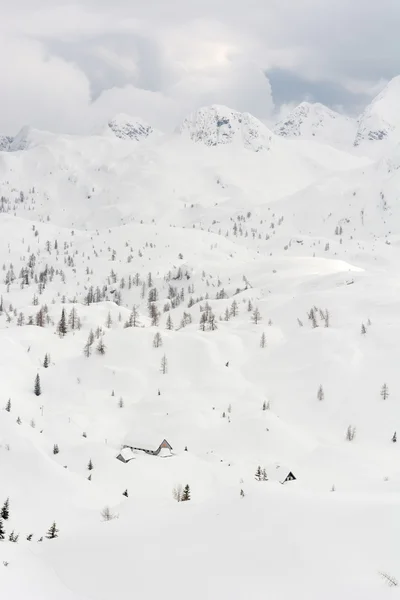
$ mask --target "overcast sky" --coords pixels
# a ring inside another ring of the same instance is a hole
[[[4,0],[0,1],[0,133],[12,134],[25,124],[56,131],[77,132],[90,131],[119,111],[141,117],[158,128],[170,130],[188,112],[204,104],[219,103],[250,112],[262,119],[269,120],[276,114],[303,100],[319,101],[354,115],[394,76],[400,73],[400,0]]]

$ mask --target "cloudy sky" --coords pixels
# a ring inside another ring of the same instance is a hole
[[[193,108],[210,103],[226,104],[238,110],[246,110],[267,121],[303,100],[319,101],[350,114],[355,114],[394,76],[400,73],[400,0],[0,0],[0,133],[12,134],[25,124],[56,131],[85,132],[97,127],[115,113],[122,112],[141,117],[162,129],[170,129]]]

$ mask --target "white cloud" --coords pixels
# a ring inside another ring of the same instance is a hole
[[[11,133],[27,122],[39,127],[76,131],[120,111],[142,116],[156,125],[169,128],[186,112],[202,104],[224,103],[240,110],[246,110],[263,119],[269,119],[273,106],[269,83],[261,71],[267,69],[287,69],[304,79],[333,82],[352,93],[372,94],[381,87],[383,81],[400,71],[400,47],[396,25],[400,17],[400,4],[394,0],[367,3],[363,0],[289,0],[285,2],[258,0],[236,0],[151,0],[145,3],[140,0],[49,0],[0,0],[2,15],[0,22],[0,65],[3,89],[7,91],[0,99],[0,132]]]

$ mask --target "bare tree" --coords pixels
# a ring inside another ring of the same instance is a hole
[[[355,439],[356,432],[356,428],[350,425],[349,425],[346,431],[346,440],[349,441],[353,441],[354,437]]]
[[[252,321],[257,325],[262,319],[260,312],[258,308],[259,307],[255,307],[252,313]]]
[[[154,337],[153,340],[153,347],[156,348],[162,347],[163,344],[162,341],[161,333],[157,332]]]
[[[397,587],[399,584],[398,580],[393,576],[385,572],[379,572],[379,573],[390,587]]]
[[[102,510],[101,512],[101,516],[103,521],[109,521],[114,519],[118,517],[118,515],[112,512],[109,506],[105,506]]]
[[[175,486],[172,493],[174,499],[178,502],[182,501],[183,487],[181,484],[179,484]]]
[[[165,354],[164,354],[161,360],[161,363],[160,370],[163,375],[167,374],[168,368],[168,364],[167,359]]]

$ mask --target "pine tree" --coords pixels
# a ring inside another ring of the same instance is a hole
[[[168,369],[168,364],[167,359],[165,353],[162,358],[161,363],[160,369],[161,373],[165,375],[167,373]]]
[[[364,335],[367,333],[367,330],[364,324],[365,323],[362,323],[361,328],[361,334]]]
[[[34,393],[36,396],[40,396],[42,392],[41,389],[41,384],[39,374],[37,374],[35,379],[34,388]]]
[[[262,410],[265,411],[267,410],[267,405],[266,401],[264,401],[262,406]]]
[[[389,390],[387,385],[386,383],[382,386],[380,394],[383,400],[386,400],[389,396]]]
[[[266,346],[266,336],[264,332],[263,331],[260,341],[260,346],[261,348],[265,348]]]
[[[60,320],[57,327],[57,330],[61,338],[67,334],[67,323],[65,309],[63,307]]]
[[[160,347],[163,345],[162,342],[162,338],[160,333],[158,332],[157,332],[154,337],[153,342],[153,347],[156,348]]]
[[[11,412],[11,399],[8,399],[5,409],[7,412]]]
[[[17,543],[19,538],[19,534],[15,534],[14,529],[9,535],[9,541],[12,542]]]
[[[259,465],[256,471],[255,478],[257,481],[261,481],[262,479],[262,471],[260,466]]]
[[[257,325],[262,319],[260,312],[258,308],[259,307],[255,307],[252,313],[252,319],[253,323]]]
[[[128,490],[126,489],[123,493],[124,496],[127,497],[128,497]]]
[[[184,487],[181,499],[181,501],[188,501],[191,499],[190,492],[190,488],[188,484]]]
[[[392,437],[392,442],[395,443],[397,442],[397,434],[395,431]]]
[[[58,537],[59,530],[57,529],[56,524],[57,523],[53,522],[46,535],[46,538],[49,539],[54,539]]]
[[[78,328],[78,321],[79,321],[76,308],[74,307],[73,307],[70,312],[68,320],[70,325],[71,329],[74,330]]]
[[[9,518],[9,498],[7,498],[3,505],[3,506],[0,513],[0,518],[4,520],[8,520]]]
[[[324,400],[324,391],[322,385],[320,385],[317,392],[317,399],[320,401]]]
[[[168,330],[172,330],[173,328],[173,324],[172,319],[170,313],[167,318],[166,325],[166,329]]]
[[[238,305],[236,301],[237,300],[233,300],[233,301],[230,308],[230,315],[234,317],[236,317],[238,313]]]
[[[104,355],[106,351],[106,346],[105,346],[103,338],[101,337],[99,340],[99,341],[96,348],[97,353],[101,355]]]
[[[33,534],[31,533],[27,535],[26,538],[27,541],[31,541],[33,536]]]
[[[265,467],[262,471],[262,479],[263,481],[267,481],[268,479]]]
[[[44,368],[48,368],[49,364],[49,355],[46,353],[44,358],[43,365]]]
[[[92,348],[91,344],[88,342],[87,342],[84,347],[84,351],[83,349],[84,355],[87,359],[88,358],[91,356]]]
[[[113,322],[112,320],[111,313],[109,310],[106,321],[106,326],[107,328],[111,328]]]
[[[93,470],[94,467],[91,459],[90,459],[87,467],[89,471]]]
[[[59,448],[58,444],[54,444],[53,447],[53,454],[55,455],[59,453],[60,451],[59,452]]]
[[[5,538],[5,531],[4,524],[2,519],[0,519],[0,541],[4,540]]]

